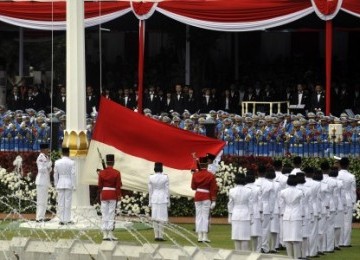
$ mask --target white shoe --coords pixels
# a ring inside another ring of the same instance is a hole
[[[198,235],[198,241],[199,243],[203,242],[203,239],[202,232],[199,232]]]
[[[205,232],[203,232],[202,241],[206,243],[210,243],[211,242],[208,238],[208,234]]]
[[[113,241],[117,241],[118,240],[113,234],[111,230],[110,232],[109,230],[108,235],[109,240]]]
[[[108,231],[103,231],[103,240],[109,240]]]

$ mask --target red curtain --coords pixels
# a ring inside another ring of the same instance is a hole
[[[0,15],[9,16],[9,17],[23,19],[39,21],[52,21],[52,17],[56,21],[64,21],[66,18],[66,2],[0,2]],[[101,4],[98,2],[85,2],[85,18],[89,18],[99,16],[99,14],[104,15],[125,9],[130,7],[130,3],[126,1],[115,1],[111,2],[101,2]],[[101,11],[99,9],[101,5]]]
[[[343,0],[342,8],[346,9],[352,12],[356,13],[360,15],[360,1],[358,0]]]
[[[205,1],[204,0],[184,1],[178,0],[180,1],[170,1],[160,2],[157,6],[173,13],[188,17],[201,20],[219,22],[246,22],[264,20],[293,13],[311,7],[311,0],[233,0]]]

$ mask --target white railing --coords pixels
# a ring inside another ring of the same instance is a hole
[[[269,111],[271,115],[273,112],[273,106],[276,105],[277,105],[277,110],[278,112],[281,111],[281,106],[282,104],[286,104],[287,113],[290,113],[290,108],[289,110],[290,102],[288,101],[275,101],[271,102],[259,101],[242,101],[242,115],[244,115],[249,112],[249,105],[252,105],[252,111],[251,111],[254,115],[256,112],[256,105],[269,105],[270,109]]]

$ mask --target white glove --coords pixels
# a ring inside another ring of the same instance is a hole
[[[211,203],[210,209],[213,210],[215,208],[216,204],[215,200],[214,202],[213,200]]]
[[[148,207],[150,207],[151,209],[152,204],[150,203],[149,202]]]
[[[231,223],[232,217],[232,213],[229,213],[228,216],[228,223]]]
[[[170,200],[169,199],[167,206],[169,209],[171,205]]]

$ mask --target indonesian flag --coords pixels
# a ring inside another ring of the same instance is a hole
[[[102,169],[99,150],[104,160],[106,154],[115,154],[115,168],[120,171],[123,185],[122,189],[146,192],[148,191],[148,181],[150,174],[154,173],[154,162],[162,162],[164,166],[164,173],[169,176],[169,184],[171,195],[189,196],[193,196],[194,192],[190,188],[192,176],[190,170],[195,167],[194,161],[192,155],[195,152],[198,157],[204,157],[206,153],[217,154],[222,150],[225,144],[223,141],[195,134],[185,130],[177,128],[145,116],[128,109],[108,99],[101,98],[99,112],[86,159],[85,164],[85,174],[82,174],[82,181],[86,183],[97,184],[97,178],[96,169]]]

